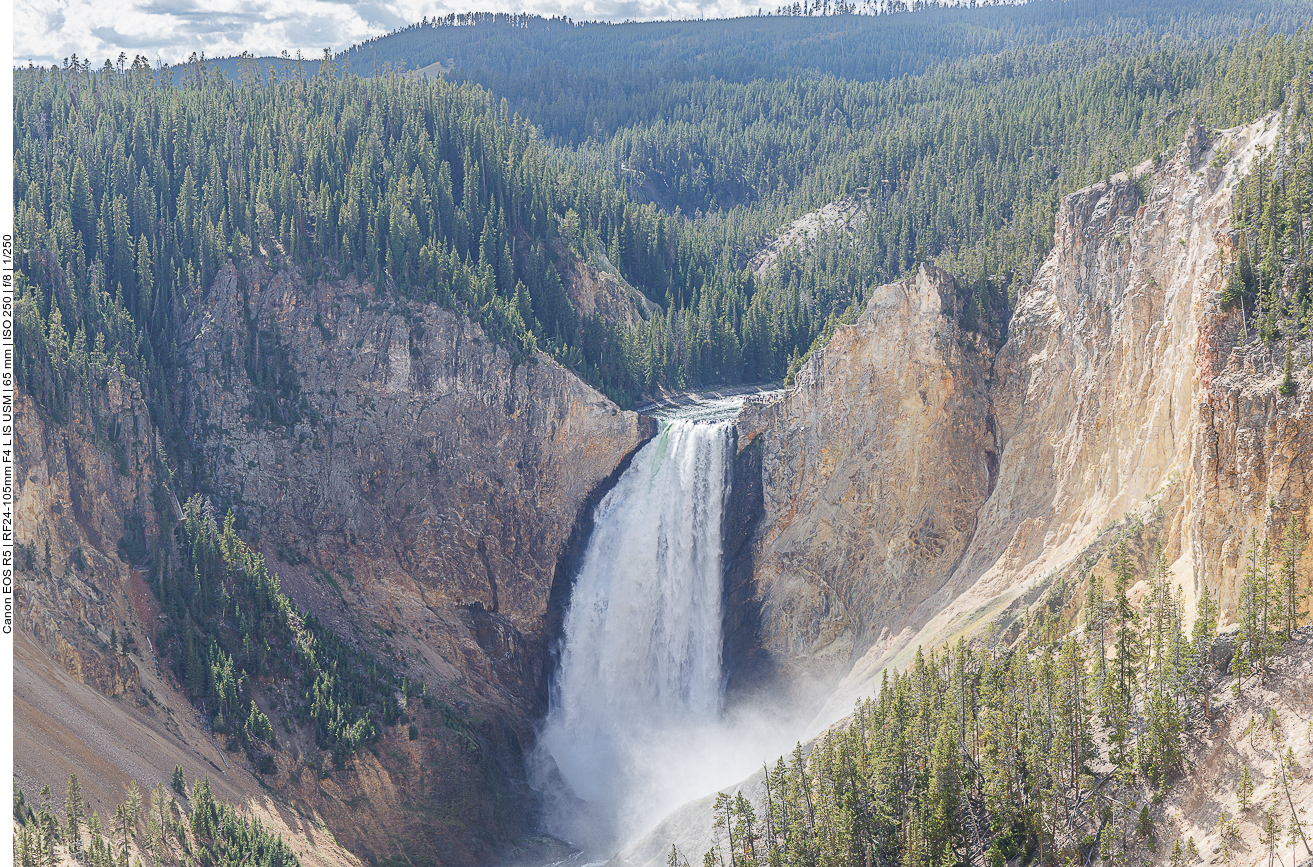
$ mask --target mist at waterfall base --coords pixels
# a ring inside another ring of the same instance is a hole
[[[727,713],[722,704],[722,519],[730,487],[734,445],[733,427],[727,421],[697,422],[678,418],[663,422],[661,432],[638,453],[615,487],[598,503],[594,526],[564,620],[561,655],[548,713],[536,749],[538,781],[548,800],[547,830],[597,856],[610,855],[682,804],[740,780],[793,746],[798,730],[787,721],[744,707]]]

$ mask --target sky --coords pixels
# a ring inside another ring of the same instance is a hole
[[[13,59],[16,65],[60,63],[75,54],[96,66],[125,52],[129,61],[141,54],[153,63],[184,61],[194,51],[210,57],[232,56],[247,50],[258,56],[301,53],[318,58],[326,47],[337,52],[365,39],[414,23],[422,18],[469,11],[527,12],[544,15],[565,15],[576,20],[640,20],[753,15],[758,7],[738,0],[454,0],[158,0],[14,0]]]

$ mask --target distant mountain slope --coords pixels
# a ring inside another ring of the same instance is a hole
[[[1135,0],[1110,2],[1037,0],[1026,4],[928,9],[891,15],[773,16],[721,20],[635,23],[582,23],[524,15],[469,14],[429,20],[347,49],[336,59],[358,75],[371,75],[384,64],[414,70],[439,62],[448,68],[448,78],[480,83],[541,126],[549,136],[574,145],[597,133],[605,137],[635,120],[631,112],[671,82],[714,79],[735,83],[814,76],[869,81],[920,75],[939,63],[1066,39],[1101,38],[1120,41],[1150,32],[1190,41],[1235,37],[1258,28],[1292,33],[1306,20],[1301,3],[1287,0],[1238,13],[1234,5],[1214,0],[1148,4]]]
[[[469,305],[478,317],[500,318],[492,333],[523,345],[526,335],[622,404],[659,390],[782,379],[845,311],[858,309],[872,287],[899,278],[928,258],[973,287],[989,333],[1003,333],[1011,300],[1050,247],[1050,222],[1060,195],[1170,148],[1193,113],[1214,126],[1232,126],[1281,105],[1304,39],[1284,35],[1303,21],[1298,5],[1279,4],[1259,17],[1275,29],[1236,37],[1257,20],[1251,10],[1226,6],[1039,3],[1015,8],[937,10],[881,17],[785,18],[606,26],[517,17],[460,19],[460,26],[418,26],[339,58],[319,76],[279,72],[289,91],[324,89],[324,76],[345,66],[373,75],[376,48],[393,44],[465,52],[437,60],[450,78],[484,83],[489,93],[429,82],[430,91],[482,102],[513,126],[516,111],[532,126],[528,178],[517,180],[537,218],[526,229],[523,212],[506,215],[506,238],[495,220],[492,246],[509,245],[510,278],[498,250],[491,250],[499,297]],[[408,205],[419,232],[410,235],[403,211],[370,198],[369,213],[341,209],[352,197],[313,162],[314,178],[296,194],[326,211],[322,219],[298,205],[298,245],[282,245],[293,257],[328,256],[330,266],[388,278],[414,292],[421,252],[445,250],[437,279],[452,268],[448,246],[482,268],[479,211],[465,217],[478,236],[427,218],[424,194]],[[555,282],[566,278],[553,235],[588,262],[599,248],[621,278],[662,309],[642,318],[609,313],[597,320],[562,299]],[[776,273],[748,275],[748,261],[783,225],[838,200],[859,195],[868,200],[870,215],[860,231],[810,246]],[[882,76],[854,69],[823,73],[817,65],[848,57],[870,63],[903,50],[920,52],[916,74]],[[744,53],[780,52],[802,64],[734,74],[717,68]],[[407,88],[379,82],[348,87],[342,94],[386,93],[392,111],[415,102],[422,80]],[[230,210],[239,251],[259,229],[244,205]],[[451,169],[452,199],[463,211],[463,151],[442,152]],[[403,127],[382,139],[403,153],[408,189],[416,188]],[[508,304],[515,279],[524,282],[529,302],[517,325]],[[180,84],[218,83],[190,64],[173,71]],[[286,195],[266,197],[282,236]],[[694,54],[669,69],[664,55],[671,45]],[[425,195],[447,184],[424,168]],[[262,79],[237,71],[247,93]],[[163,269],[162,281],[184,270],[177,261]],[[501,173],[481,162],[481,180]]]

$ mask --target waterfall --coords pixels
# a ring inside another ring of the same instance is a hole
[[[715,729],[721,712],[722,520],[732,471],[733,433],[730,422],[699,423],[676,419],[663,422],[658,436],[641,449],[619,481],[597,506],[592,532],[563,624],[562,651],[547,717],[539,741],[540,754],[549,756],[576,801],[554,822],[559,833],[595,847],[612,847],[644,829],[696,792],[697,767],[690,766],[695,732]]]

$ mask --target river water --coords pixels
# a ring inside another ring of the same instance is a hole
[[[654,411],[661,425],[657,436],[637,453],[625,473],[595,509],[594,526],[564,620],[560,661],[538,747],[540,763],[555,783],[550,831],[598,856],[607,856],[681,804],[708,791],[740,771],[725,769],[709,780],[708,771],[721,766],[727,752],[718,744],[731,735],[722,720],[722,518],[730,489],[735,439],[731,422],[744,398],[733,397]]]

